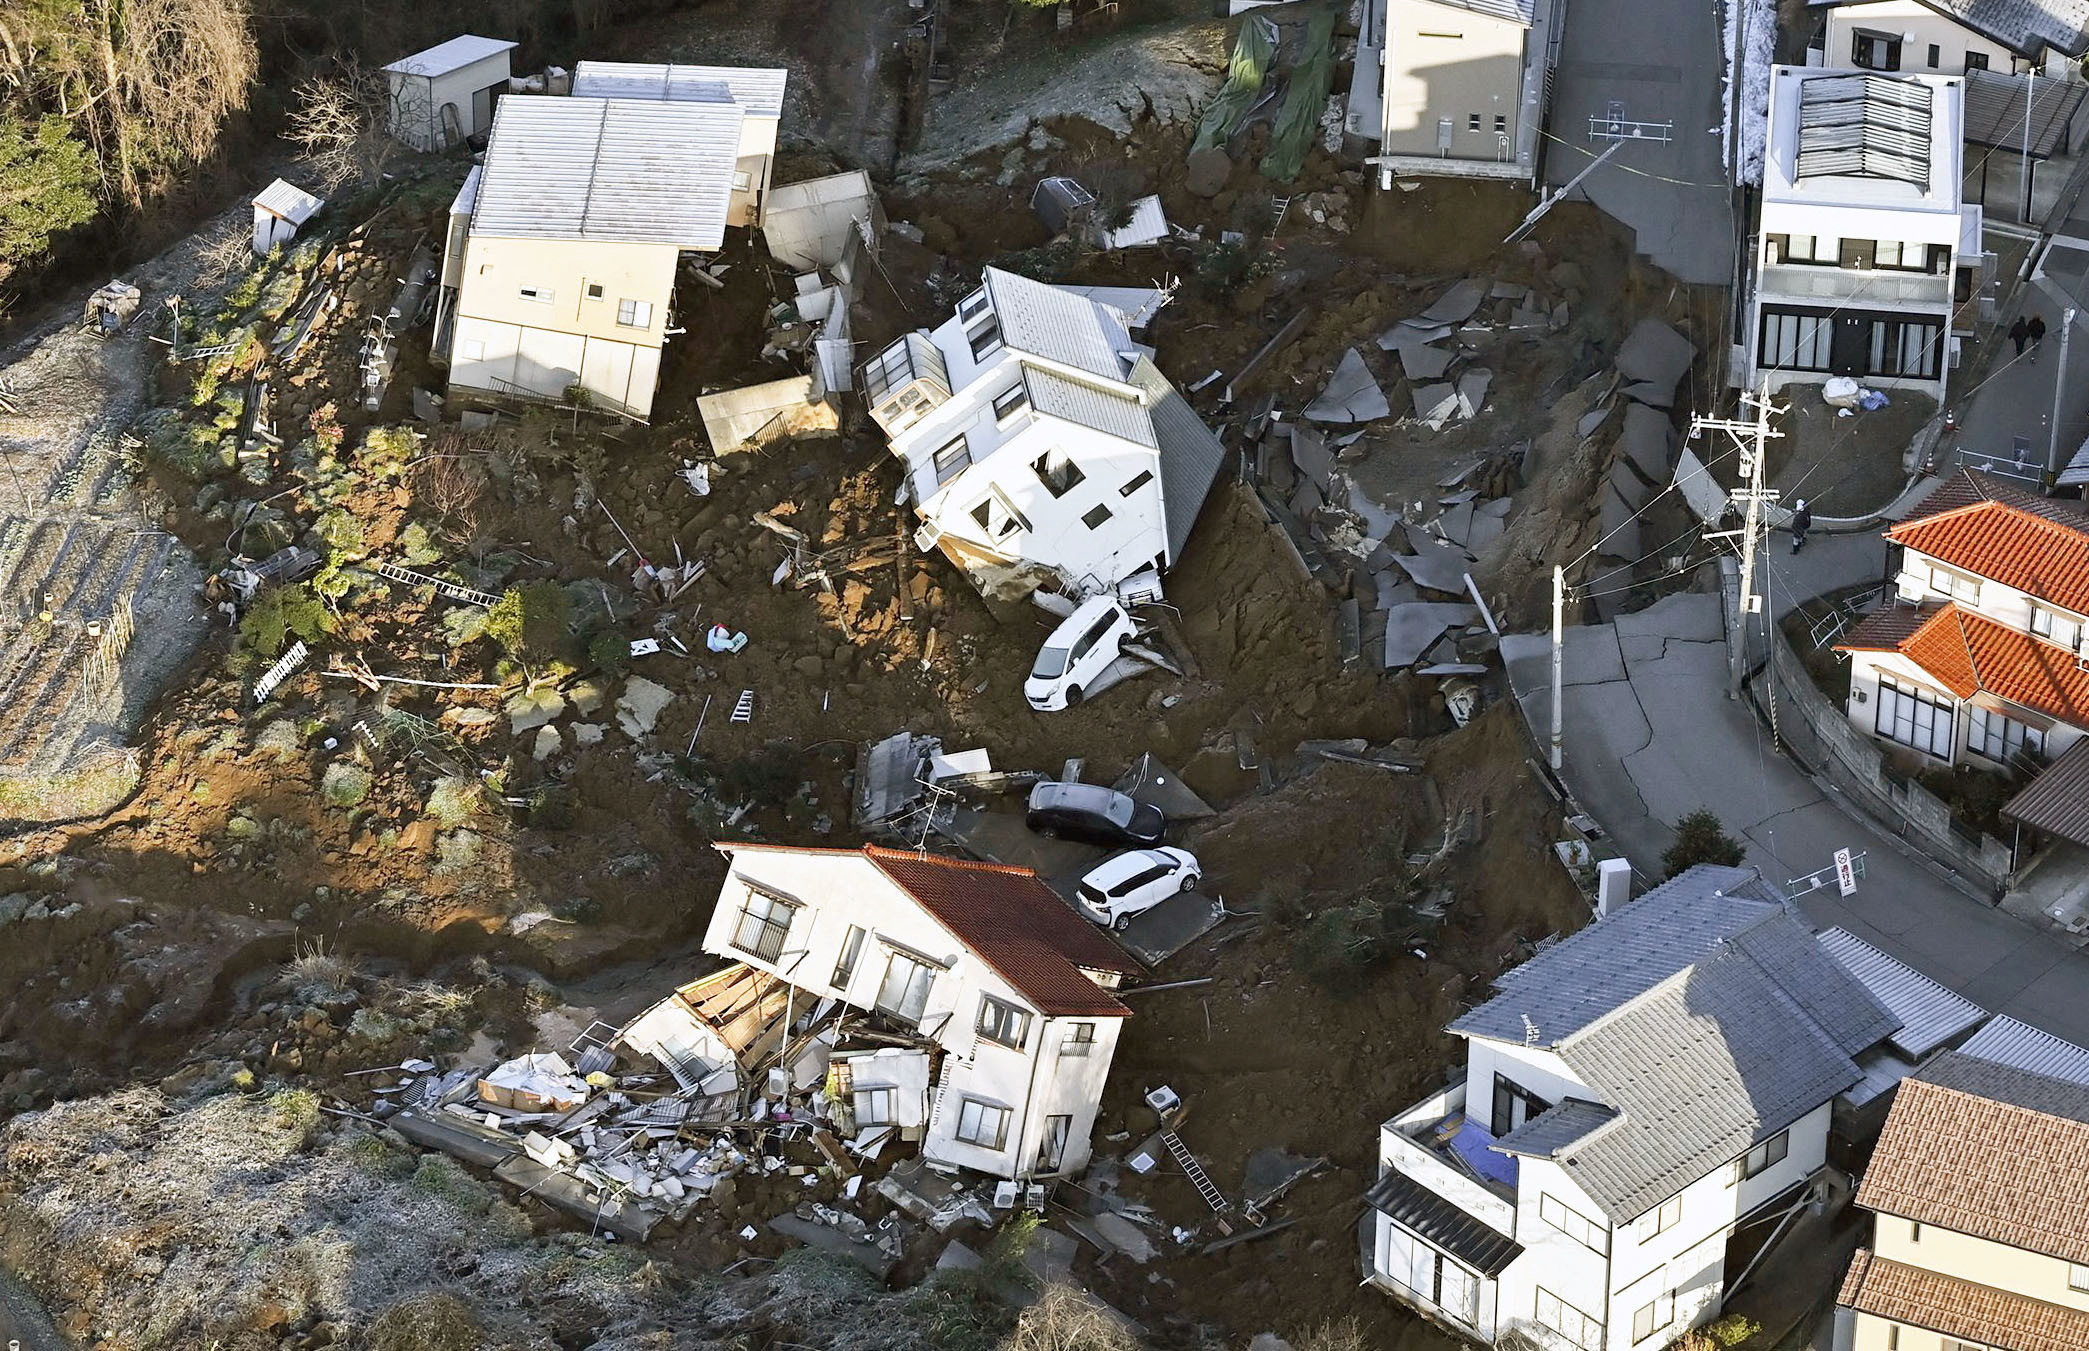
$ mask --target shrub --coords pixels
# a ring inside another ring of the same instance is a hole
[[[1007,1351],[1138,1351],[1140,1344],[1126,1329],[1122,1321],[1092,1296],[1071,1286],[1056,1283],[1045,1290],[1037,1302],[1019,1315],[1014,1331],[1005,1344]]]
[[[1720,819],[1709,809],[1699,808],[1681,818],[1676,826],[1675,839],[1662,857],[1666,878],[1672,878],[1700,862],[1739,867],[1744,857],[1744,848],[1726,832]]]
[[[588,664],[612,676],[621,676],[629,667],[630,641],[615,631],[603,631],[590,638],[587,645]]]
[[[280,1129],[299,1135],[302,1144],[308,1144],[316,1133],[321,1119],[319,1094],[307,1089],[289,1089],[277,1092],[268,1099],[274,1124]]]
[[[557,659],[567,640],[570,600],[556,582],[540,581],[509,589],[487,613],[483,631],[511,656],[520,662],[541,664]]]
[[[337,761],[327,767],[322,779],[320,789],[321,798],[327,805],[343,809],[352,808],[362,803],[367,797],[373,782],[371,774],[361,767],[346,761]]]
[[[313,527],[314,534],[335,554],[359,556],[364,552],[365,540],[362,523],[351,513],[344,509],[336,508],[323,513]]]
[[[261,593],[249,607],[241,621],[240,638],[245,649],[264,659],[272,659],[281,653],[291,636],[310,642],[316,642],[332,629],[332,616],[318,596],[305,584],[290,584],[271,588]]]
[[[480,786],[475,779],[460,777],[444,777],[436,782],[429,794],[425,810],[445,830],[454,830],[478,812],[480,800]]]
[[[328,951],[322,939],[301,945],[295,957],[285,966],[284,977],[286,983],[300,998],[310,1002],[348,989],[351,966],[338,952]]]
[[[1741,1345],[1761,1332],[1760,1325],[1742,1315],[1729,1314],[1687,1334],[1675,1344],[1674,1351],[1724,1351]]]
[[[370,1351],[480,1351],[486,1342],[473,1310],[456,1296],[441,1291],[423,1291],[398,1300],[371,1324],[366,1338]]]
[[[399,427],[371,427],[365,431],[358,452],[358,462],[365,471],[387,477],[397,475],[418,452],[419,442],[411,430]]]

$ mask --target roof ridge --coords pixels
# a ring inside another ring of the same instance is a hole
[[[943,855],[899,849],[873,844],[864,844],[861,852],[872,859],[887,858],[923,863],[929,863],[965,870],[1017,876],[1039,877],[1034,868],[1023,866],[954,858]]]
[[[1988,692],[1988,687],[1982,676],[1977,658],[1974,653],[1963,612],[1954,601],[1939,613],[1952,613],[1960,642],[1964,648],[1967,662],[1972,673],[1975,690],[1979,692]]]

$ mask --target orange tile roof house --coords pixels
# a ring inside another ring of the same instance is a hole
[[[1855,1201],[1874,1213],[1873,1243],[1857,1252],[1838,1295],[1836,1351],[1988,1351],[2080,1351],[2089,1345],[2089,1087],[1951,1051],[1903,1082]]]
[[[930,1082],[922,1157],[1009,1179],[1073,1174],[1087,1165],[1097,1110],[1127,1008],[1112,992],[1141,966],[1042,882],[1032,870],[875,847],[847,850],[732,843],[718,846],[731,865],[705,935],[706,950],[788,983],[798,1004],[809,1010],[823,1001],[864,1011],[890,1034],[930,1049],[940,1063]]]
[[[1943,481],[1909,516],[1885,531],[1902,552],[1892,600],[1848,631],[1836,646],[1852,660],[1847,716],[1860,731],[1901,748],[1910,768],[1962,764],[2038,775],[2050,762],[2071,763],[2065,753],[2089,731],[2089,658],[2085,658],[2084,632],[2089,623],[2089,516],[2078,505],[2039,497],[1973,471],[1962,470]],[[2089,847],[2089,799],[2062,786],[2089,783],[2086,764],[2076,766],[2041,792],[2012,803],[2006,814],[2038,830]]]

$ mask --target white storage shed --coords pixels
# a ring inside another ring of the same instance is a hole
[[[389,131],[394,138],[418,151],[433,152],[452,148],[491,128],[495,98],[504,90],[511,76],[510,56],[516,42],[471,35],[462,35],[384,67],[390,86]]]
[[[279,244],[287,244],[295,238],[299,228],[324,207],[325,201],[279,178],[273,181],[253,199],[253,252],[263,257]]]

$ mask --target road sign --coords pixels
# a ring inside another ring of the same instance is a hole
[[[1834,863],[1840,894],[1845,897],[1853,895],[1857,889],[1857,876],[1851,848],[1841,848],[1834,853]]]

